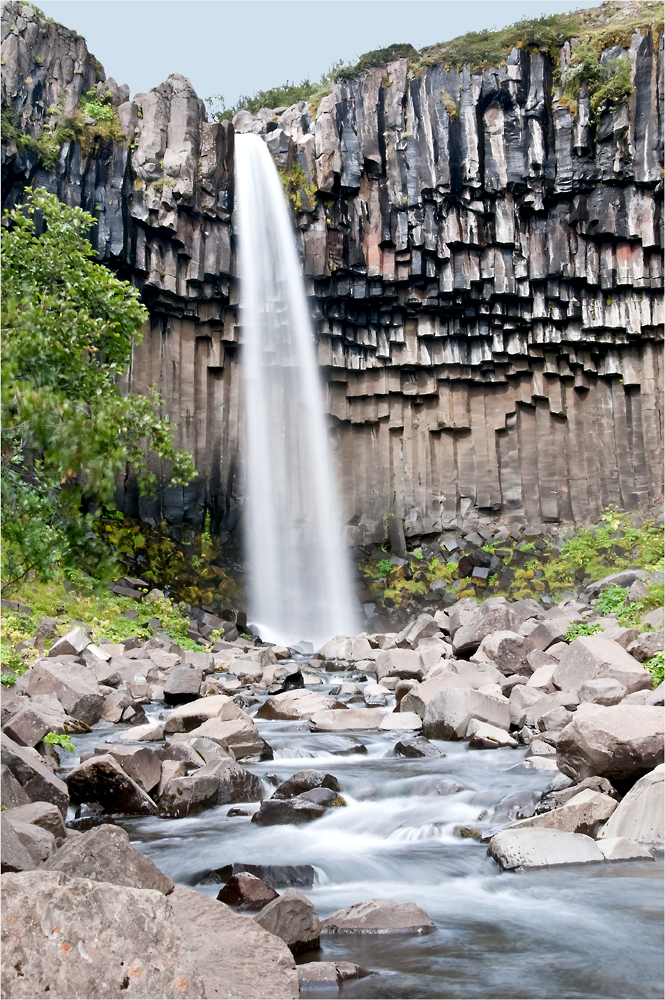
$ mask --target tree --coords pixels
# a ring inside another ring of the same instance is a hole
[[[157,477],[147,469],[150,451],[171,466],[171,483],[186,484],[196,473],[191,455],[174,447],[168,416],[160,416],[161,398],[153,387],[144,395],[122,395],[118,381],[130,362],[132,346],[140,341],[148,314],[136,289],[93,260],[96,254],[86,236],[96,220],[82,209],[65,206],[43,189],[27,189],[25,204],[4,214],[2,238],[2,414],[3,590],[11,591],[32,571],[44,581],[60,571],[71,578],[81,571],[99,579],[109,579],[117,567],[116,554],[94,529],[101,505],[112,504],[117,475],[133,467],[143,493],[153,492]]]

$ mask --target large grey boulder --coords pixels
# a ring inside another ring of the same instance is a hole
[[[115,1000],[124,996],[152,1000],[156,997],[178,1000],[207,996],[193,956],[178,929],[178,924],[167,898],[160,892],[102,883],[43,870],[2,875],[2,940],[3,946],[2,997],[30,1000],[56,998]]]
[[[125,771],[116,758],[107,754],[92,757],[76,766],[66,774],[65,779],[73,804],[97,802],[109,813],[121,813],[141,815],[151,815],[157,812],[156,805],[145,790]]]
[[[189,735],[193,737],[201,736],[214,741],[230,749],[237,760],[242,760],[246,757],[263,757],[272,753],[268,745],[252,722],[245,719],[229,719],[226,723],[219,719],[209,719],[203,725],[193,729]]]
[[[397,677],[401,679],[410,679],[423,680],[425,669],[420,652],[416,650],[396,648],[381,650],[375,655],[375,664],[377,680],[381,681],[384,677]]]
[[[507,731],[510,726],[510,718],[509,703],[507,699],[499,699],[476,690],[451,688],[441,691],[433,697],[427,706],[423,720],[423,735],[431,739],[464,739],[469,722],[473,718]]]
[[[29,822],[22,822],[7,815],[6,819],[23,845],[30,855],[34,863],[34,866],[38,866],[49,859],[56,851],[56,845],[55,838],[52,833]]]
[[[489,634],[485,637],[480,645],[479,650],[490,658],[503,675],[523,674],[528,676],[533,672],[527,657],[533,647],[528,638],[523,637],[516,632],[501,630]]]
[[[628,693],[626,687],[618,681],[609,677],[599,677],[583,682],[579,690],[580,703],[587,702],[607,706],[618,704]]]
[[[229,758],[220,758],[209,762],[189,776],[175,776],[166,781],[159,797],[159,809],[165,814],[177,817],[187,815],[215,805],[234,802],[258,801],[262,795],[262,787],[259,779]]]
[[[78,656],[84,649],[90,645],[91,639],[81,627],[76,627],[55,641],[51,647],[48,654],[49,658],[56,658],[63,655],[69,655]]]
[[[598,678],[610,678],[624,685],[629,693],[651,687],[651,677],[647,670],[639,663],[618,643],[606,638],[601,634],[575,639],[563,655],[553,674],[554,684],[561,689],[579,689],[587,681]]]
[[[645,632],[639,635],[628,647],[628,651],[634,658],[643,663],[651,658],[664,649],[664,641],[665,631],[661,629],[657,632]]]
[[[51,771],[42,758],[34,749],[21,747],[12,740],[4,732],[0,736],[0,762],[7,766],[31,801],[51,801],[65,816],[69,803],[69,791],[66,784]]]
[[[28,691],[31,697],[42,695],[54,694],[67,714],[91,726],[101,718],[105,695],[100,692],[94,675],[86,668],[70,664],[64,665],[55,661],[41,659],[36,662],[30,672]]]
[[[368,730],[379,729],[385,716],[384,712],[379,709],[361,708],[345,709],[343,710],[327,710],[314,713],[311,717],[310,721],[315,730],[329,732],[348,730]]]
[[[3,731],[15,742],[22,746],[35,747],[49,731],[61,734],[72,731],[69,727],[65,728],[65,720],[69,720],[62,708],[59,713],[45,710],[42,706],[34,705],[27,705],[19,709],[3,727]]]
[[[64,840],[67,835],[62,813],[56,806],[49,802],[30,802],[4,811],[4,816],[12,820],[36,825],[46,830],[56,838],[56,842]]]
[[[616,838],[599,839],[597,842],[598,846],[606,860],[613,861],[638,860],[654,860],[654,855],[641,844],[623,837],[614,837]]]
[[[355,661],[364,659],[371,655],[372,648],[367,638],[360,636],[352,637],[336,636],[325,644],[317,654],[317,659],[330,660],[351,660]]]
[[[296,689],[298,690],[287,691],[267,699],[256,714],[258,718],[274,720],[282,719],[286,720],[303,718],[310,719],[315,713],[333,710],[345,710],[346,706],[335,699],[325,695],[305,689]]]
[[[164,701],[170,705],[177,705],[192,702],[198,700],[203,674],[203,670],[187,665],[176,667],[172,670],[164,686]]]
[[[468,689],[472,687],[470,682],[453,671],[449,670],[419,684],[407,692],[400,701],[399,712],[415,713],[423,720],[427,707],[434,696],[441,691],[449,688]]]
[[[612,779],[639,777],[664,762],[664,739],[663,710],[656,707],[624,704],[608,707],[589,706],[586,711],[578,710],[569,724],[561,731],[557,744],[557,768],[577,781],[592,775],[599,775]]]
[[[562,805],[544,813],[523,819],[512,825],[509,829],[536,828],[553,829],[571,833],[579,833],[594,837],[598,826],[611,817],[617,806],[615,799],[607,795],[589,788],[584,788]]]
[[[536,649],[542,651],[546,650],[564,639],[569,627],[571,619],[566,616],[562,615],[555,617],[546,619],[538,624],[529,634],[528,639],[531,649]]]
[[[101,744],[95,748],[94,754],[98,756],[107,754],[115,758],[126,773],[149,794],[159,783],[161,774],[161,760],[155,751],[145,746],[136,746],[117,744]]]
[[[273,793],[272,798],[277,799],[289,799],[316,788],[326,788],[336,792],[340,792],[340,786],[336,777],[326,772],[315,769],[307,769],[296,773],[279,785]]]
[[[0,866],[2,873],[27,871],[35,869],[37,865],[30,852],[19,837],[14,827],[3,812],[0,816],[0,846],[1,862]]]
[[[210,719],[217,718],[223,721],[238,719],[251,720],[247,713],[237,706],[231,697],[224,695],[211,695],[186,704],[181,705],[174,709],[164,723],[163,729],[165,734],[178,733],[188,733],[197,728]]]
[[[254,919],[261,927],[280,938],[285,942],[293,954],[318,948],[321,931],[321,924],[311,901],[295,889],[291,888],[264,907]]]
[[[514,686],[510,692],[509,701],[509,712],[511,724],[521,729],[529,720],[533,725],[533,716],[531,710],[536,705],[543,700],[543,692],[538,688],[523,684]]]
[[[118,825],[99,825],[68,841],[51,857],[44,867],[50,870],[63,872],[74,877],[92,879],[97,882],[105,882],[142,889],[156,890],[165,894],[172,892],[174,883],[156,867],[150,858],[130,845],[128,834]]]
[[[297,1000],[299,993],[297,973],[292,953],[282,939],[262,926],[251,917],[234,913],[226,904],[177,884],[174,891],[168,898],[180,936],[186,943],[204,985],[203,997],[222,997],[237,1000]]]
[[[586,589],[587,595],[592,596],[596,595],[608,587],[613,585],[620,586],[625,588],[630,586],[636,580],[643,579],[648,575],[646,571],[634,568],[630,568],[607,576],[588,585]]]
[[[267,799],[262,802],[258,811],[253,814],[252,821],[260,826],[287,825],[293,824],[300,825],[322,817],[326,814],[327,805],[315,802],[308,798],[295,797],[291,799]]]
[[[502,631],[516,632],[524,619],[507,605],[492,607],[485,604],[476,612],[471,620],[456,631],[452,640],[453,648],[455,655],[471,654],[477,650],[483,640],[493,632]]]
[[[349,934],[353,933],[376,934],[425,934],[436,930],[435,926],[423,909],[411,902],[401,904],[389,899],[370,899],[338,910],[322,922],[321,928],[323,934]]]
[[[488,853],[503,869],[508,870],[519,868],[535,868],[555,865],[584,863],[604,860],[603,855],[594,841],[588,836],[551,829],[509,828],[494,835],[489,842]]]
[[[661,844],[665,841],[664,830],[665,800],[665,765],[661,764],[637,781],[619,804],[600,834],[601,839],[621,837],[642,843]]]
[[[4,809],[9,809],[24,805],[30,802],[31,800],[23,789],[6,764],[0,765],[0,782],[1,804]]]

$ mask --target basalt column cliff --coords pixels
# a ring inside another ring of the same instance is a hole
[[[203,103],[179,74],[133,101],[88,53],[83,39],[17,2],[3,8],[3,108],[10,111],[2,149],[5,206],[15,204],[26,184],[42,185],[99,218],[94,240],[101,259],[140,287],[152,317],[142,345],[135,353],[128,386],[135,392],[156,383],[200,474],[190,488],[164,488],[156,504],[140,499],[131,481],[123,485],[125,511],[197,524],[207,507],[225,532],[233,532],[242,511],[241,328],[237,305],[233,224],[233,132],[261,133],[282,171],[300,239],[351,542],[382,538],[385,513],[400,515],[411,534],[436,532],[482,515],[539,522],[589,522],[611,503],[630,509],[662,496],[662,74],[663,34],[656,22],[623,31],[621,19],[649,4],[620,4],[614,44],[605,46],[600,61],[624,60],[629,67],[631,95],[603,113],[583,82],[576,102],[563,98],[562,83],[580,38],[571,38],[557,54],[514,46],[499,67],[475,71],[414,53],[337,81],[319,103],[238,114],[233,122],[209,123]],[[97,134],[79,104],[92,87],[111,95],[125,140]]]

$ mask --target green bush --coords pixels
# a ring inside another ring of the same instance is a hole
[[[383,577],[387,576],[390,571],[394,568],[394,566],[390,559],[383,559],[378,561],[376,568],[377,573],[379,577]]]
[[[595,624],[588,624],[583,622],[581,623],[572,623],[570,624],[565,636],[566,641],[570,643],[581,637],[585,637],[594,635],[604,631],[601,625]]]
[[[76,750],[75,746],[69,735],[65,734],[57,734],[52,731],[43,736],[43,742],[52,745],[60,746],[68,752],[74,754]]]
[[[118,382],[130,362],[133,345],[140,342],[147,313],[135,288],[92,260],[96,255],[85,235],[96,222],[90,214],[63,204],[44,190],[27,188],[25,204],[5,213],[2,235],[2,406],[3,592],[11,592],[33,571],[44,581],[61,571],[72,578],[82,571],[101,580],[117,575],[118,555],[93,528],[115,491],[117,476],[134,467],[143,493],[153,490],[157,478],[147,470],[150,451],[171,465],[170,481],[185,485],[195,473],[192,457],[174,447],[168,418],[160,416],[161,398],[153,389],[144,395],[122,395]]]
[[[280,86],[256,92],[253,96],[241,95],[232,107],[226,108],[223,95],[213,95],[205,100],[210,118],[219,122],[226,120],[231,121],[239,111],[246,110],[254,115],[262,108],[273,109],[279,107],[289,107],[301,101],[306,101],[318,104],[321,98],[330,88],[330,84],[342,63],[335,63],[329,72],[323,74],[318,82],[306,78],[298,84],[288,80]]]
[[[604,590],[597,601],[595,607],[596,612],[604,615],[617,613],[623,610],[627,602],[627,592],[625,588],[617,585],[611,585]]]
[[[577,102],[583,83],[587,87],[592,117],[596,122],[607,112],[627,102],[634,90],[631,80],[630,60],[626,57],[614,58],[602,63],[596,46],[588,42],[579,46],[574,50],[565,78],[563,93],[564,100]]]
[[[645,668],[650,672],[652,679],[652,685],[654,689],[662,683],[665,678],[665,653],[661,651],[644,663]]]

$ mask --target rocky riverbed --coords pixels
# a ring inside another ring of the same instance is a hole
[[[83,626],[74,627],[3,694],[2,774],[3,994],[9,997],[298,997],[662,996],[663,694],[643,664],[664,648],[657,621],[629,630],[595,609],[598,596],[608,585],[632,587],[629,570],[551,608],[532,600],[465,600],[409,621],[400,632],[335,638],[313,656],[244,640],[216,642],[213,653],[184,651],[167,636],[95,646]],[[72,734],[75,756],[43,740],[48,733]],[[598,625],[603,631],[573,639],[575,624]]]

